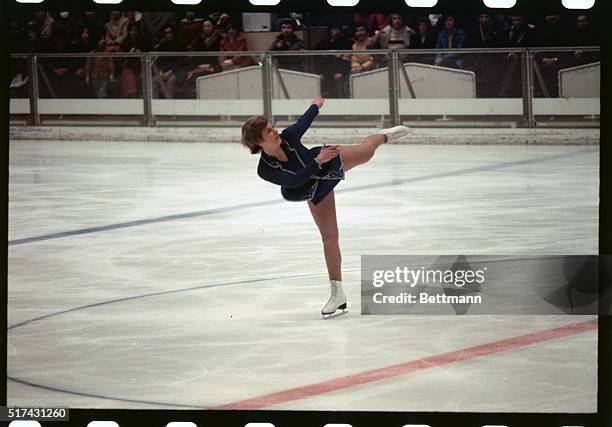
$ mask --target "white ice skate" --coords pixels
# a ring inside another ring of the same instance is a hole
[[[405,136],[413,131],[411,128],[404,126],[396,126],[394,127],[380,130],[376,133],[382,134],[387,136],[387,143]]]
[[[347,306],[346,296],[342,288],[342,282],[340,281],[330,280],[331,294],[330,298],[327,303],[322,309],[321,312],[325,320],[331,319],[342,315],[348,313],[346,310]]]

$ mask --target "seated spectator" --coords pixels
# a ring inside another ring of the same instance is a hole
[[[576,19],[576,25],[571,35],[570,45],[577,46],[601,46],[601,41],[599,36],[586,15],[579,15]]]
[[[432,28],[430,20],[426,17],[420,17],[417,21],[417,31],[411,35],[410,47],[416,49],[433,49],[436,47],[437,39],[434,29]]]
[[[497,93],[499,80],[500,67],[503,61],[503,54],[492,54],[487,53],[483,54],[465,54],[466,68],[474,71],[476,77],[477,97],[488,98],[494,97]],[[467,47],[476,48],[491,48],[500,47],[501,42],[499,33],[496,26],[493,23],[489,14],[485,13],[481,13],[478,17],[478,21],[471,25],[466,41]]]
[[[226,27],[227,35],[220,41],[220,52],[231,52],[248,51],[246,38],[239,31],[236,25],[230,22]],[[252,57],[244,56],[236,56],[229,58],[222,54],[219,57],[219,63],[223,71],[250,66],[255,63]]]
[[[281,28],[281,32],[274,40],[270,48],[271,51],[300,51],[305,50],[304,42],[295,35],[296,23],[291,19],[285,19],[282,23]],[[302,58],[289,56],[280,56],[275,58],[279,68],[290,69],[301,71],[302,69]]]
[[[366,29],[369,29],[368,36],[374,36],[374,34],[382,30],[389,25],[388,15],[384,14],[376,13],[372,13],[368,14],[355,14],[354,19],[355,28],[360,25],[364,25]]]
[[[571,34],[570,45],[577,46],[599,46],[602,44],[599,36],[589,21],[588,17],[585,15],[579,15],[576,19],[576,26],[574,30]],[[578,50],[573,53],[573,66],[582,65],[587,63],[599,61],[600,60],[600,56],[599,52],[593,52]]]
[[[41,77],[43,83],[41,86],[41,93],[42,97],[62,98],[71,98],[74,96],[73,83],[77,60],[70,58],[60,57],[58,58],[49,58],[41,59],[42,72]],[[56,54],[69,53],[76,53],[77,49],[76,44],[69,41],[66,33],[62,30],[58,30],[53,33],[50,43],[46,44],[44,50],[40,53],[52,53]]]
[[[115,66],[113,58],[109,57],[88,57],[84,70],[86,83],[92,85],[95,94],[97,98],[109,98],[110,85],[114,82],[115,76]],[[114,41],[104,38],[100,38],[97,46],[91,53],[109,52],[113,51]]]
[[[66,33],[69,40],[78,43],[79,29],[80,25],[78,21],[72,17],[69,11],[63,11],[58,13],[60,14],[55,21],[54,28],[60,28]]]
[[[323,97],[333,98],[346,97],[348,93],[347,81],[347,77],[350,71],[350,55],[345,54],[317,56],[317,63],[322,80],[321,88]],[[351,42],[344,36],[342,26],[337,24],[330,27],[327,38],[317,44],[316,50],[351,50]]]
[[[52,36],[53,31],[53,27],[55,23],[55,21],[49,12],[41,10],[36,12],[35,22],[39,29],[40,38],[43,40],[50,40]]]
[[[194,50],[198,52],[219,52],[221,39],[216,30],[216,25],[213,19],[209,17],[202,21],[202,33],[198,40],[196,41]],[[191,80],[195,76],[202,74],[211,74],[220,70],[220,67],[218,63],[218,57],[208,56],[202,57],[194,57],[193,60],[194,61],[193,66],[187,73],[187,80]]]
[[[216,26],[216,29],[221,39],[227,35],[227,25],[231,20],[230,16],[226,13],[222,12],[216,12],[211,15],[211,19],[212,17]]]
[[[536,72],[536,84],[535,86],[536,96],[554,97],[558,97],[558,71],[562,68],[568,67],[571,62],[571,54],[564,52],[544,52],[536,55],[534,59],[540,67],[541,75]],[[567,30],[562,26],[559,15],[546,15],[544,24],[540,26],[536,27],[537,45],[551,47],[568,45]]]
[[[88,59],[84,57],[79,59],[74,63],[78,63],[75,73],[77,79],[74,84],[75,90],[79,98],[91,98],[95,97],[95,94],[91,84],[85,82],[85,69]],[[103,35],[98,35],[97,40],[93,35],[88,27],[83,27],[76,46],[76,51],[80,53],[89,53],[97,49],[98,45],[96,41],[100,39]]]
[[[83,27],[89,29],[89,34],[92,42],[95,46],[98,39],[106,34],[105,21],[97,15],[95,11],[86,11],[79,17],[79,22],[81,30],[80,31],[82,34]]]
[[[202,26],[203,18],[197,18],[195,11],[187,11],[184,18],[179,21],[177,31],[177,38],[186,45],[188,50],[192,50],[194,47],[202,32]]]
[[[416,33],[413,29],[404,24],[400,14],[392,14],[388,16],[390,24],[385,27],[382,31],[378,31],[371,39],[373,46],[382,49],[405,49],[410,48],[411,36]]]
[[[158,99],[161,93],[165,99],[171,99],[175,98],[177,85],[177,80],[182,79],[184,67],[184,59],[178,55],[178,53],[186,51],[186,46],[175,37],[174,29],[172,25],[165,25],[162,30],[164,37],[155,50],[161,52],[176,52],[177,56],[159,56],[154,66],[153,91],[154,98]]]
[[[26,28],[26,37],[24,41],[20,45],[17,52],[26,53],[32,53],[44,50],[44,46],[43,42],[40,38],[38,27],[29,22]]]
[[[121,98],[135,98],[139,96],[141,92],[141,62],[140,58],[126,58],[123,63],[123,68],[121,74]],[[121,48],[123,52],[128,52],[132,53],[139,52],[146,52],[150,50],[151,46],[147,39],[141,35],[140,27],[137,23],[133,22],[128,25],[128,36]]]
[[[143,35],[147,37],[151,42],[154,49],[158,48],[160,43],[165,39],[163,32],[166,26],[170,25],[173,29],[176,23],[176,17],[174,12],[142,12],[142,17],[141,21],[142,23]]]
[[[110,40],[117,45],[120,46],[124,41],[127,37],[127,26],[129,22],[128,18],[122,16],[121,12],[117,11],[112,11],[111,13],[109,22],[107,22],[105,26],[106,30],[106,38]]]
[[[497,29],[493,24],[490,15],[486,13],[481,13],[478,18],[478,24],[469,30],[465,47],[476,48],[491,48],[500,47],[501,44],[500,35]]]
[[[373,69],[375,65],[374,56],[367,54],[351,54],[351,73],[354,74]],[[371,40],[368,36],[368,31],[365,24],[357,24],[355,28],[354,35],[355,41],[352,46],[352,50],[367,50],[372,44]]]
[[[522,95],[521,88],[521,65],[520,56],[510,53],[505,56],[501,67],[504,71],[504,74],[498,96],[503,97],[519,97]],[[512,48],[519,47],[531,47],[534,40],[533,31],[527,24],[521,15],[511,15],[511,26],[502,38],[502,42],[503,46]]]
[[[95,43],[96,38],[89,27],[83,27],[79,36],[77,43],[77,47],[78,51],[83,53],[90,52],[98,47],[96,41]],[[99,40],[102,35],[98,34],[97,40]]]
[[[436,45],[436,48],[441,49],[460,49],[464,47],[465,39],[465,33],[463,29],[457,27],[454,16],[448,14],[443,21],[444,23],[444,29],[439,32]],[[448,54],[438,54],[434,62],[435,66],[442,66],[459,68],[463,68],[463,61],[458,54],[446,53]]]

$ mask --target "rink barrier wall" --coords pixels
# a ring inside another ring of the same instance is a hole
[[[142,142],[215,143],[240,143],[240,127],[161,127],[157,128],[137,127],[86,126],[78,127],[56,126],[10,126],[9,137],[11,142],[40,140],[45,141],[109,141]],[[392,143],[397,144],[440,144],[457,145],[468,144],[479,145],[522,144],[545,145],[599,145],[600,129],[535,128],[537,129],[520,128],[503,129],[497,128],[416,128],[410,135]],[[331,144],[355,144],[361,142],[365,136],[375,133],[378,129],[373,127],[352,128],[321,128],[313,127],[304,135],[302,142],[308,145]]]
[[[561,70],[559,74],[561,93],[570,95],[564,98],[548,97],[537,97],[535,73],[539,71],[535,55],[548,52],[600,52],[599,47],[588,47],[489,49],[460,49],[408,50],[250,52],[231,52],[226,54],[254,57],[259,65],[198,78],[197,96],[201,99],[153,99],[151,73],[143,73],[143,99],[39,99],[39,76],[44,79],[44,68],[40,65],[50,58],[83,59],[87,57],[108,57],[140,59],[144,69],[151,68],[158,57],[177,57],[176,52],[61,54],[15,54],[10,57],[18,61],[26,61],[32,83],[29,88],[29,98],[10,99],[10,113],[17,124],[45,125],[41,117],[72,115],[85,124],[102,124],[103,115],[134,117],[141,126],[155,127],[159,116],[170,116],[181,119],[186,116],[201,116],[216,117],[264,114],[274,122],[276,116],[302,114],[304,103],[321,94],[320,80],[316,74],[280,69],[275,66],[273,60],[283,56],[302,57],[304,61],[316,61],[318,57],[335,54],[355,54],[364,53],[386,58],[387,66],[372,71],[350,76],[351,98],[329,100],[321,115],[340,117],[344,116],[383,115],[386,125],[402,124],[402,116],[443,117],[452,116],[487,119],[496,116],[509,116],[516,126],[533,128],[539,125],[538,116],[575,116],[588,127],[599,123],[600,101],[598,96],[600,64],[596,62],[588,65]],[[423,57],[445,53],[464,55],[513,55],[521,60],[521,96],[514,98],[476,98],[476,75],[470,71],[403,61],[404,55]],[[211,53],[183,52],[180,57],[210,57]],[[215,99],[204,99],[210,95]],[[243,89],[237,92],[233,87]],[[78,118],[87,115],[94,117]]]

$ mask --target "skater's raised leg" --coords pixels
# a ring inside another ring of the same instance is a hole
[[[383,144],[402,137],[409,133],[410,129],[404,126],[398,126],[388,129],[383,129],[376,134],[366,137],[361,144],[346,146],[339,146],[338,150],[343,162],[344,170],[347,171],[354,167],[365,163],[371,159],[378,148]]]

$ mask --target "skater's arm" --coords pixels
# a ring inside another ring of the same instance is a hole
[[[272,183],[288,187],[298,187],[304,184],[313,175],[320,170],[319,164],[313,159],[303,168],[295,174],[290,174],[266,164],[264,161],[260,161],[257,172],[260,177],[265,180]]]
[[[302,135],[307,131],[315,117],[316,117],[319,111],[319,107],[317,104],[313,103],[301,117],[292,125],[285,129],[282,133],[288,133],[298,140],[301,139]]]

